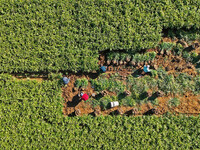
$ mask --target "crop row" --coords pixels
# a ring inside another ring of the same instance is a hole
[[[59,80],[48,80],[41,83],[30,80],[17,80],[6,74],[0,74],[0,141],[1,149],[192,149],[199,149],[200,147],[199,141],[200,135],[200,117],[186,117],[182,116],[176,117],[170,116],[160,117],[124,117],[120,116],[116,117],[97,117],[95,118],[90,116],[86,117],[64,117],[62,113],[62,105],[60,85],[58,83]]]
[[[141,54],[137,53],[134,55],[132,55],[125,53],[110,52],[109,54],[108,52],[107,59],[107,65],[110,65],[112,61],[112,64],[120,65],[124,64],[125,65],[129,63],[131,65],[135,65],[136,63],[147,62],[149,63],[150,62],[154,60],[156,56],[156,52],[148,52],[144,54]]]
[[[52,1],[48,0],[32,1],[14,1],[0,0],[0,7],[1,38],[0,47],[0,72],[13,72],[17,73],[30,72],[36,72],[67,71],[86,71],[97,70],[98,52],[105,50],[128,50],[134,53],[146,48],[151,48],[157,45],[161,38],[161,32],[163,28],[170,28],[175,29],[184,28],[196,30],[200,29],[200,17],[199,0],[193,0],[189,1],[183,0],[176,1],[170,0],[153,0],[149,1],[143,0],[122,1],[124,0],[112,1],[97,0],[87,1],[76,1],[66,0]]]
[[[177,76],[172,75],[168,75],[166,71],[159,67],[158,70],[152,70],[152,77],[148,76],[145,76],[141,78],[134,77],[131,75],[125,78],[119,74],[115,74],[111,75],[109,79],[107,78],[105,74],[100,75],[97,79],[91,79],[90,81],[97,95],[96,97],[90,98],[89,102],[94,106],[100,105],[104,109],[109,108],[109,103],[113,101],[119,101],[119,105],[132,106],[136,106],[136,104],[141,103],[151,102],[153,104],[157,105],[158,101],[157,97],[173,94],[176,95],[181,95],[187,92],[190,92],[197,95],[200,94],[200,76],[193,77],[184,73],[175,74]],[[111,95],[106,95],[100,94],[104,91],[115,92],[115,95],[109,96]],[[131,93],[127,96],[125,91],[129,91]],[[176,101],[176,97],[174,100]],[[171,105],[170,103],[169,101],[169,105]]]

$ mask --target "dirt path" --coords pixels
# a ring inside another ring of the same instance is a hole
[[[46,77],[26,77],[18,76],[14,76],[14,78],[16,78],[18,80],[36,80],[36,81],[41,83],[42,81],[47,80],[49,79]]]

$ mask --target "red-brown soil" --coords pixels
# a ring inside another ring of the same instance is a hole
[[[103,111],[99,106],[95,108],[92,107],[89,103],[82,101],[81,102],[77,96],[78,92],[79,91],[73,91],[74,85],[74,83],[77,78],[82,78],[84,77],[88,79],[90,78],[86,75],[79,76],[74,75],[70,76],[70,80],[71,79],[69,84],[65,87],[63,87],[63,96],[65,101],[64,105],[63,112],[65,116],[69,115],[73,115],[74,111],[78,109],[81,111],[81,116],[93,113],[96,109],[101,110],[101,114],[104,115],[108,115],[120,108],[125,114],[129,115],[131,111],[133,108],[137,108],[139,110],[137,115],[142,115],[146,112],[153,108],[157,108],[159,111],[159,115],[161,115],[167,112],[171,112],[177,114],[181,114],[196,115],[200,114],[200,95],[195,96],[191,94],[187,93],[185,95],[181,96],[175,96],[180,99],[181,103],[178,107],[173,108],[175,107],[170,108],[167,103],[168,100],[174,96],[159,97],[158,99],[159,103],[158,106],[154,106],[150,103],[138,105],[135,107],[119,106],[114,108],[108,109]],[[125,77],[130,74],[133,73],[125,69],[124,69],[120,71],[116,71],[122,76]],[[83,92],[88,93],[89,93],[90,97],[93,92],[95,91],[91,88],[91,85],[88,85],[87,89]],[[107,77],[109,77],[114,71],[110,72],[107,72]],[[109,93],[109,95],[116,94],[114,93]]]
[[[131,111],[134,107],[138,109],[138,114],[136,115],[142,115],[146,112],[153,108],[157,108],[159,111],[159,115],[161,115],[167,112],[169,112],[177,114],[181,114],[196,115],[200,114],[200,95],[195,96],[191,94],[187,93],[185,95],[181,96],[175,96],[179,98],[181,103],[178,107],[174,107],[170,108],[167,102],[172,96],[159,97],[158,99],[159,103],[158,106],[154,106],[150,103],[146,103],[139,105],[139,104],[135,107],[120,106],[105,110],[101,110],[102,109],[99,106],[95,108],[92,107],[89,103],[82,101],[81,102],[77,96],[78,92],[79,91],[73,91],[74,85],[74,83],[77,78],[81,78],[85,77],[85,78],[89,79],[89,77],[84,75],[80,76],[72,75],[74,76],[70,76],[70,83],[65,87],[63,87],[63,96],[65,101],[63,109],[63,112],[65,116],[70,115],[74,115],[74,111],[78,109],[81,111],[81,116],[84,115],[92,114],[95,110],[96,109],[100,110],[102,115],[108,115],[120,108],[125,114],[129,115]],[[91,95],[94,91],[91,87],[91,85],[88,85],[88,88],[83,92],[88,93]],[[118,73],[121,74],[121,72]]]
[[[105,110],[101,110],[100,106],[93,108],[89,103],[82,101],[77,97],[78,91],[73,91],[74,87],[74,82],[79,78],[85,78],[90,79],[89,75],[78,75],[72,74],[74,75],[70,75],[70,83],[66,87],[62,88],[63,92],[63,97],[65,101],[63,109],[64,116],[70,115],[74,115],[74,111],[78,109],[81,111],[81,116],[91,114],[96,110],[100,110],[101,115],[108,115],[120,108],[124,113],[128,115],[131,114],[131,110],[136,107],[138,111],[136,115],[142,115],[154,108],[158,109],[159,115],[165,114],[163,113],[169,112],[177,114],[181,114],[196,115],[200,114],[200,95],[195,96],[189,93],[182,96],[177,96],[180,100],[181,104],[177,107],[169,107],[168,103],[167,103],[170,98],[175,97],[171,95],[163,97],[158,97],[159,104],[156,106],[154,106],[150,103],[146,103],[138,105],[134,107],[120,106]],[[174,75],[178,72],[186,73],[195,76],[197,75],[197,73],[194,65],[185,61],[182,57],[171,55],[157,55],[154,61],[150,63],[151,68],[156,68],[160,66],[164,68],[169,74],[174,74]],[[115,66],[109,65],[106,74],[108,79],[112,73],[119,73],[123,82],[124,79],[124,84],[127,76],[133,73],[133,70],[142,69],[143,65],[140,64],[133,66],[124,65],[120,66]],[[105,53],[101,53],[99,59],[99,65],[106,65],[106,60]],[[95,93],[93,89],[89,83],[87,88],[83,92],[87,93],[91,96],[92,93]],[[163,38],[162,42],[172,42],[177,43],[178,39],[173,40],[169,38]],[[158,48],[150,49],[146,51],[156,51],[158,54]],[[200,53],[199,48],[198,48],[193,51]],[[109,95],[115,95],[115,93],[109,93]]]

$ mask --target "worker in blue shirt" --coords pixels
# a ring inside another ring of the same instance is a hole
[[[105,66],[101,66],[100,68],[100,72],[105,73],[107,69],[107,67]]]
[[[144,65],[143,69],[144,73],[145,76],[146,74],[151,76],[151,70],[149,68],[151,67],[148,65]]]
[[[65,86],[69,83],[70,79],[66,77],[63,77],[63,81],[65,85]]]

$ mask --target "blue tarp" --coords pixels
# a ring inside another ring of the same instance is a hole
[[[69,83],[70,79],[66,77],[63,77],[63,81],[65,85]]]
[[[100,70],[103,72],[106,72],[106,67],[105,66],[101,66]]]

